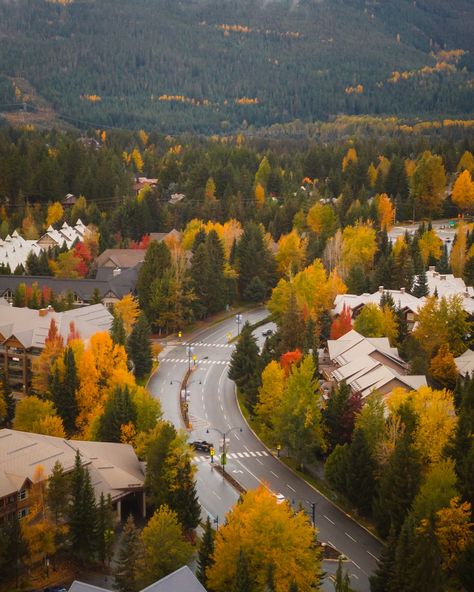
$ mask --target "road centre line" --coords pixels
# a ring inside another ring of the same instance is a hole
[[[251,472],[240,460],[238,461],[237,461],[241,466],[244,469],[259,483],[262,483],[262,481]]]
[[[360,567],[355,561],[351,560],[354,566],[361,571],[363,571]]]
[[[270,471],[272,475],[273,475],[277,478],[279,478],[279,476],[275,473],[272,471]]]
[[[221,500],[221,497],[214,491],[212,491],[213,494],[220,500]]]
[[[379,559],[369,551],[367,549],[367,553],[373,558],[378,561]]]
[[[286,484],[288,488],[294,492],[295,494],[296,492],[296,490],[288,484]]]
[[[262,460],[261,462],[258,458],[254,459],[260,464],[263,466]]]
[[[357,540],[352,537],[351,535],[346,532],[345,531],[345,535],[349,538],[354,542],[357,543]]]
[[[335,522],[330,519],[330,518],[325,515],[322,516],[332,524],[335,525]]]

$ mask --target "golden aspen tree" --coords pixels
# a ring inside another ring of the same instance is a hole
[[[474,183],[471,177],[471,173],[467,169],[459,174],[454,184],[452,194],[452,201],[462,210],[470,213],[474,211]]]

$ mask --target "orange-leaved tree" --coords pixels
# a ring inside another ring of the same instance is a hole
[[[334,319],[331,325],[330,332],[330,339],[334,340],[338,339],[342,336],[351,331],[352,327],[352,316],[350,307],[344,304],[341,312],[339,316]]]

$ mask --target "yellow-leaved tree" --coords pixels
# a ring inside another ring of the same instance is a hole
[[[274,428],[275,414],[276,409],[280,406],[286,381],[285,372],[278,362],[272,360],[265,368],[262,373],[262,384],[259,389],[258,396],[258,402],[255,409],[257,417],[261,421],[269,436],[271,437]]]
[[[369,223],[357,222],[355,226],[346,226],[343,231],[342,238],[342,265],[345,274],[355,266],[359,266],[368,271],[372,265],[374,257],[377,251],[376,233],[374,228]]]
[[[449,572],[453,570],[457,564],[462,553],[467,546],[473,542],[474,538],[474,524],[471,520],[471,505],[467,502],[462,502],[459,497],[454,497],[450,502],[449,507],[443,508],[438,511],[436,515],[436,525],[435,532],[441,550],[443,561],[443,567],[445,571]]]
[[[435,390],[427,386],[421,386],[417,390],[409,392],[404,389],[396,388],[390,395],[387,400],[388,407],[391,412],[396,411],[403,403],[409,403],[418,416],[418,420],[414,435],[415,445],[421,456],[422,461],[427,465],[438,463],[442,457],[444,449],[454,432],[457,420],[452,392],[445,390]]]
[[[390,230],[394,223],[395,219],[395,210],[391,200],[386,193],[375,195],[374,201],[376,205],[378,221],[379,225],[382,230]]]
[[[356,163],[358,159],[358,156],[355,148],[352,147],[348,149],[348,150],[342,161],[342,171],[345,172],[348,167],[351,163]]]
[[[454,184],[452,194],[452,201],[462,210],[470,213],[474,211],[474,183],[471,177],[471,172],[466,169],[459,174]]]
[[[283,275],[290,273],[294,273],[298,271],[303,267],[306,257],[307,240],[301,237],[294,228],[290,233],[281,236],[278,242],[278,251],[276,255],[276,259],[278,267],[278,271]]]
[[[426,266],[431,256],[432,257],[437,260],[439,259],[442,253],[442,247],[443,243],[434,230],[428,230],[422,234],[419,240],[419,246],[423,262]]]
[[[129,335],[137,319],[140,311],[138,302],[136,298],[131,294],[127,294],[120,300],[114,304],[114,312],[120,315],[122,319],[126,333]]]
[[[255,192],[255,201],[258,208],[260,208],[264,205],[265,201],[265,190],[262,184],[261,183],[257,183],[255,187],[254,194]]]
[[[261,485],[255,490],[249,490],[227,515],[225,525],[220,528],[215,539],[214,564],[206,571],[209,587],[216,592],[227,592],[232,589],[236,580],[236,572],[239,554],[244,553],[248,563],[249,578],[254,584],[256,590],[264,590],[269,564],[273,564],[275,569],[274,576],[276,592],[287,592],[293,582],[297,585],[299,592],[310,592],[316,588],[321,574],[320,570],[321,558],[315,543],[316,534],[304,512],[294,513],[288,503],[278,504],[273,494],[265,487]]]
[[[54,225],[62,219],[64,215],[64,211],[62,206],[60,202],[55,202],[49,206],[48,205],[47,216],[45,226],[47,229],[50,225]]]

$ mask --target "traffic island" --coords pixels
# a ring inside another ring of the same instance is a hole
[[[233,477],[229,473],[225,471],[221,465],[217,464],[213,464],[214,470],[215,470],[221,474],[239,493],[244,494],[245,494],[247,490]]]

